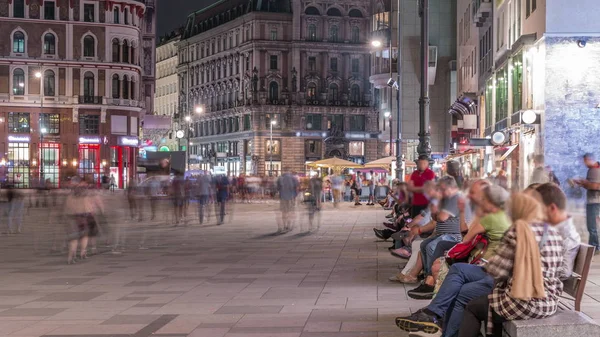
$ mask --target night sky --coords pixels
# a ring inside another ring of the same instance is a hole
[[[185,20],[190,13],[216,2],[218,0],[159,0],[157,4],[157,36],[161,36],[172,31],[185,24]]]

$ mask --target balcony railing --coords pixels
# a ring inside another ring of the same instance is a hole
[[[486,21],[491,19],[492,13],[492,9],[493,5],[491,0],[473,0],[472,8],[473,12],[473,18],[472,23],[478,27],[482,27]]]
[[[79,104],[103,104],[103,97],[101,96],[79,96],[78,98]]]
[[[361,101],[339,100],[321,100],[309,98],[305,100],[305,105],[328,106],[363,107],[368,107],[372,106],[372,101]]]

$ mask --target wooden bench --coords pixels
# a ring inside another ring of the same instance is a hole
[[[503,333],[503,337],[544,337],[555,336],[566,337],[575,336],[579,337],[584,336],[600,336],[600,326],[586,315],[581,312],[581,302],[583,298],[586,283],[594,254],[594,247],[582,243],[574,264],[572,276],[564,282],[563,292],[558,312],[549,318],[514,321],[504,322]]]

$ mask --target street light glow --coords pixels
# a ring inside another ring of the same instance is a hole
[[[42,73],[38,71],[38,72],[35,73],[35,77],[37,78],[41,78],[42,77]]]
[[[43,134],[47,133],[47,129],[45,128],[41,128],[41,133]]]
[[[191,117],[188,115],[189,116],[185,116],[185,119],[187,122],[191,121]]]
[[[390,113],[389,111],[386,111],[384,114],[385,117],[388,118],[389,118],[391,114]]]
[[[382,46],[382,41],[380,40],[372,40],[371,43],[372,46],[378,48]]]
[[[201,106],[197,106],[195,109],[196,114],[197,113],[201,113],[203,112],[203,108]]]
[[[271,120],[271,125],[273,125],[273,126],[277,124],[277,123],[274,119],[272,122]]]

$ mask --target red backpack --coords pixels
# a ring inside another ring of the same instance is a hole
[[[489,242],[488,237],[484,234],[479,234],[469,242],[462,242],[457,244],[447,251],[445,258],[445,260],[449,266],[455,263],[461,263],[478,264],[481,260],[483,256],[486,252]]]

